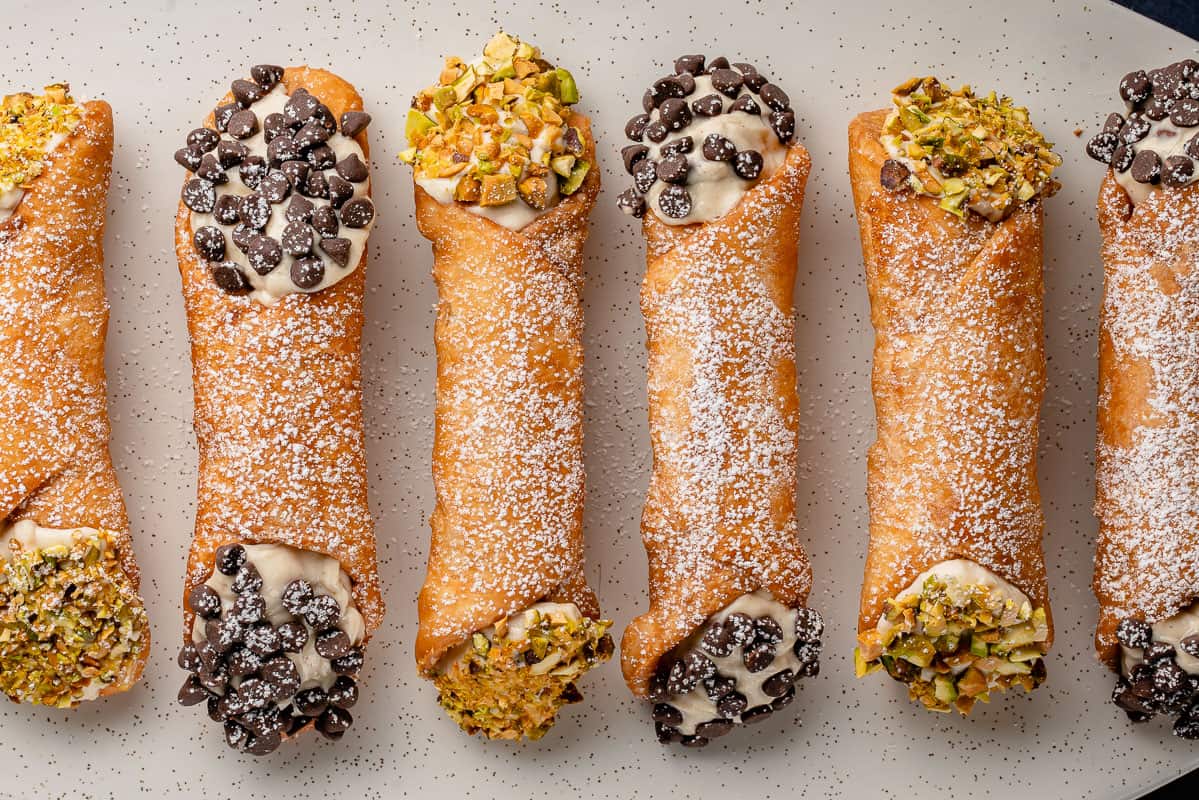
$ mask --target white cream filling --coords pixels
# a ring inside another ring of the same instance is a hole
[[[193,211],[190,215],[192,233],[204,226],[214,226],[224,234],[226,243],[225,259],[239,264],[247,281],[253,288],[251,298],[268,306],[292,292],[316,293],[342,280],[357,269],[375,218],[362,228],[350,228],[340,221],[337,236],[349,240],[350,246],[347,266],[343,267],[334,262],[319,249],[320,235],[310,226],[313,239],[312,255],[320,257],[326,268],[321,282],[311,289],[301,289],[291,280],[290,269],[296,258],[285,252],[278,266],[265,275],[260,275],[250,266],[248,256],[231,241],[234,225],[226,226],[217,222],[211,213],[200,214]],[[265,117],[273,113],[282,113],[289,96],[280,82],[259,101],[252,104],[249,109],[257,116],[259,131],[252,136],[241,141],[252,155],[267,156],[264,126]],[[352,154],[357,155],[368,168],[368,177],[362,182],[352,183],[353,195],[345,201],[368,197],[370,189],[369,163],[356,140],[341,134],[339,129],[325,143],[335,152],[335,163]],[[288,223],[285,213],[292,196],[300,193],[293,189],[292,193],[280,203],[272,204],[270,219],[262,233],[279,242]],[[226,170],[228,182],[216,186],[217,197],[228,194],[243,196],[253,191],[241,181],[238,165]],[[318,208],[330,204],[326,198],[306,198]],[[334,168],[321,171],[327,176],[337,174]],[[220,134],[223,141],[238,141],[226,134]],[[215,157],[216,149],[210,153]]]
[[[265,602],[265,619],[275,627],[296,618],[283,606],[282,593],[291,582],[300,579],[307,581],[317,595],[326,594],[334,597],[342,611],[336,626],[345,632],[354,645],[360,644],[365,636],[365,623],[353,600],[352,583],[337,560],[322,554],[274,544],[244,545],[247,563],[253,565],[264,582],[260,594]],[[298,691],[318,686],[327,691],[337,678],[328,660],[315,651],[316,632],[311,630],[307,641],[299,653],[285,653],[299,668],[301,683]],[[237,596],[232,587],[233,578],[215,569],[206,584],[220,596],[222,616],[229,613]],[[205,620],[197,615],[193,623],[192,642],[198,644],[205,641]],[[230,683],[237,687],[242,678],[231,678]]]
[[[0,188],[0,222],[7,220],[13,213],[25,195],[26,190],[24,185],[14,185],[4,188]],[[47,143],[43,157],[43,164],[54,151],[68,138],[69,133],[58,133],[51,136]]]
[[[583,618],[581,611],[574,603],[558,603],[543,601],[533,604],[521,611],[508,616],[505,638],[510,641],[518,641],[526,637],[527,632],[536,621],[548,619],[553,625],[566,622],[579,623]],[[437,664],[435,670],[440,673],[446,672],[454,662],[463,657],[473,645],[469,637],[466,641],[447,652]],[[542,661],[530,666],[530,671],[534,674],[544,674],[556,666],[563,655],[559,652],[548,653]],[[493,641],[495,634],[495,626],[492,625],[478,632]]]
[[[1199,127],[1187,128],[1178,128],[1168,116],[1159,121],[1151,121],[1150,130],[1144,138],[1131,146],[1137,150],[1144,148],[1150,149],[1158,154],[1164,171],[1166,160],[1172,156],[1185,154],[1185,146],[1190,139],[1199,134]],[[1133,179],[1131,167],[1124,171],[1115,173],[1117,182],[1125,189],[1135,205],[1147,199],[1153,191],[1161,191],[1161,184],[1140,183]],[[1196,163],[1194,171],[1184,186],[1199,180],[1199,164]]]
[[[1188,674],[1199,674],[1199,659],[1186,653],[1178,647],[1183,639],[1199,633],[1199,603],[1194,603],[1185,609],[1167,618],[1152,624],[1152,639],[1156,642],[1165,642],[1175,647],[1176,652],[1175,661]],[[1122,672],[1126,677],[1130,675],[1135,667],[1143,662],[1143,651],[1138,648],[1131,648],[1121,645],[1121,660]]]
[[[6,562],[24,552],[61,546],[69,548],[81,539],[97,538],[102,553],[107,546],[107,541],[100,530],[84,527],[61,529],[42,527],[32,520],[27,519],[16,522],[0,533],[0,561]],[[95,700],[108,684],[98,680],[92,680],[86,684],[79,696],[82,700]],[[0,584],[5,579],[0,574]]]
[[[550,168],[545,178],[547,185],[547,199],[545,209],[538,211],[518,197],[513,201],[497,206],[483,206],[477,203],[463,204],[464,208],[471,213],[484,217],[510,230],[520,230],[537,219],[556,204],[559,200],[558,175]],[[462,177],[478,165],[477,152],[472,151],[470,160],[462,171],[456,175],[443,178],[415,177],[415,182],[435,199],[441,205],[455,204],[454,191]],[[534,146],[530,153],[530,160],[539,164],[546,154],[562,147],[563,134],[550,138],[548,126],[534,141]],[[513,133],[528,135],[528,129],[522,121],[513,117],[507,109],[496,109],[503,127],[510,125]],[[509,165],[505,162],[499,173],[513,174]],[[485,131],[482,144],[491,143],[492,135]]]
[[[802,664],[794,652],[797,611],[789,608],[775,600],[767,590],[759,590],[753,593],[743,595],[715,614],[675,651],[689,651],[698,647],[704,633],[714,624],[721,624],[730,614],[743,613],[754,619],[769,616],[777,622],[783,631],[783,641],[777,645],[775,658],[769,669],[752,674],[744,664],[741,647],[735,648],[728,656],[716,656],[701,648],[701,652],[715,664],[720,675],[733,679],[736,685],[735,690],[745,696],[747,701],[746,710],[763,705],[769,705],[776,699],[762,691],[762,683],[772,675],[787,669],[798,675]],[[690,692],[683,694],[673,694],[665,701],[683,714],[683,722],[675,728],[685,736],[695,735],[697,725],[717,719],[724,719],[717,710],[717,701],[712,699],[701,682]]]
[[[684,225],[718,219],[733,209],[743,194],[757,182],[737,177],[730,162],[712,161],[702,155],[703,142],[711,133],[719,134],[730,140],[738,150],[755,150],[763,156],[763,168],[758,181],[768,178],[785,160],[787,150],[770,127],[769,116],[771,110],[762,99],[743,86],[738,97],[749,95],[759,104],[762,114],[756,115],[740,112],[729,113],[728,109],[736,101],[713,89],[710,76],[695,77],[696,89],[684,99],[689,103],[711,94],[719,95],[723,104],[723,113],[710,118],[693,113],[693,121],[681,130],[672,132],[661,143],[655,144],[645,139],[649,151],[646,157],[656,162],[660,160],[663,147],[685,136],[693,138],[693,151],[686,155],[690,168],[685,186],[692,199],[692,211],[682,218],[671,218],[662,213],[659,206],[660,195],[668,184],[657,179],[646,196],[647,207],[663,222],[669,225]],[[661,115],[656,109],[651,115],[651,121],[657,121]]]

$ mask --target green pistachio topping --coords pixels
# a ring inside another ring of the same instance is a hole
[[[436,84],[421,91],[414,99],[405,124],[409,148],[400,154],[401,160],[414,166],[417,179],[448,179],[454,181],[454,201],[487,207],[522,201],[538,212],[546,209],[560,195],[573,195],[592,166],[582,158],[586,148],[581,130],[568,124],[571,105],[579,101],[579,92],[572,74],[545,61],[537,48],[501,32],[486,45],[481,59],[471,64],[450,56]]]
[[[1045,679],[1043,656],[1047,651],[1048,629],[1045,610],[1027,602],[1017,605],[1008,594],[988,586],[965,584],[933,575],[926,579],[920,591],[886,602],[881,626],[860,634],[854,660],[858,678],[882,668],[894,678],[909,685],[909,696],[931,710],[948,711],[954,708],[965,716],[977,701],[989,702],[989,692],[1018,685],[1030,692]]]
[[[976,97],[968,85],[951,92],[934,77],[914,78],[893,89],[894,108],[886,120],[881,140],[892,159],[883,168],[882,181],[887,188],[896,189],[906,186],[919,193],[939,199],[941,208],[960,217],[970,210],[992,221],[1000,221],[1022,204],[1039,196],[1052,196],[1061,185],[1050,175],[1063,161],[1030,121],[1028,110],[992,92],[985,97]]]
[[[67,84],[54,84],[46,87],[41,96],[23,93],[4,96],[0,104],[0,192],[23,186],[39,176],[44,169],[46,152],[53,137],[69,133],[77,126],[81,118],[81,108],[72,100]]]
[[[558,710],[565,704],[578,702],[583,698],[575,683],[585,672],[610,658],[615,647],[607,632],[613,622],[605,620],[559,618],[530,609],[527,627],[509,639],[508,618],[495,625],[493,634],[478,633],[432,678],[439,691],[439,702],[464,730],[494,739],[539,739],[552,727]]]
[[[13,700],[68,708],[90,697],[105,686],[124,679],[140,655],[149,625],[144,607],[122,567],[107,534],[98,530],[92,535],[79,537],[69,546],[59,545],[15,553],[0,573],[0,690]]]

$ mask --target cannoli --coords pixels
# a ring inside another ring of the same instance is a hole
[[[15,701],[65,707],[128,689],[141,677],[151,639],[123,500],[108,448],[110,430],[103,359],[108,313],[103,281],[103,238],[113,146],[112,109],[103,101],[75,102],[65,84],[48,86],[40,97],[24,93],[3,97],[0,124],[0,631],[0,691]]]
[[[809,561],[799,541],[796,515],[798,416],[792,295],[796,271],[800,215],[811,161],[805,148],[795,140],[795,116],[786,93],[751,65],[689,54],[675,61],[675,74],[657,80],[643,97],[643,112],[628,121],[623,159],[635,185],[617,198],[622,211],[642,219],[648,258],[640,302],[647,328],[649,417],[654,466],[642,520],[642,537],[648,555],[650,608],[627,627],[621,645],[623,674],[633,694],[650,702],[658,740],[698,747],[744,723],[759,722],[793,701],[798,678],[817,675],[823,621],[806,603],[812,580]]]
[[[184,641],[178,662],[189,674],[178,698],[183,705],[203,704],[236,749],[261,756],[309,726],[336,740],[350,727],[365,643],[383,618],[373,528],[368,508],[361,401],[360,351],[367,238],[374,220],[365,129],[370,121],[353,86],[322,69],[259,65],[238,81],[201,127],[190,132],[174,159],[188,171],[176,220],[176,246],[191,338],[199,464],[197,519],[186,575]]]
[[[878,435],[868,454],[869,546],[862,592],[855,658],[858,676],[881,669],[908,686],[910,697],[931,710],[969,712],[975,702],[1016,684],[1030,691],[1045,679],[1044,659],[1053,636],[1042,547],[1043,518],[1035,473],[1039,412],[1044,386],[1042,246],[1042,199],[1058,189],[1051,172],[1062,162],[1021,109],[1007,97],[977,96],[967,87],[953,92],[933,78],[915,78],[893,90],[893,109],[863,113],[849,127],[849,163],[876,336],[872,382]]]
[[[551,726],[561,705],[582,700],[577,684],[584,673],[609,657],[614,649],[595,597],[585,580],[582,529],[584,474],[582,454],[582,250],[600,181],[588,118],[572,109],[579,96],[572,74],[547,62],[533,45],[502,33],[489,40],[481,57],[469,63],[449,57],[437,83],[416,95],[406,126],[410,146],[400,157],[414,168],[417,224],[432,244],[439,301],[435,334],[438,362],[433,474],[436,493],[427,576],[419,597],[418,668],[436,684],[441,705],[465,731],[499,739],[540,738]]]
[[[1087,154],[1109,166],[1099,191],[1098,210],[1105,278],[1100,330],[1096,513],[1100,527],[1093,588],[1101,606],[1095,644],[1100,659],[1118,675],[1112,700],[1136,723],[1160,713],[1174,717],[1173,733],[1187,739],[1199,738],[1199,513],[1199,348],[1199,196],[1195,160],[1199,158],[1199,63],[1188,59],[1160,69],[1128,73],[1118,85],[1125,113],[1113,113],[1087,147]]]

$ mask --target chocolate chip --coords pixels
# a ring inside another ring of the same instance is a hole
[[[796,609],[795,632],[796,639],[806,642],[818,641],[824,630],[824,623],[820,614],[813,609],[803,607]]]
[[[654,706],[651,717],[656,722],[660,722],[664,724],[676,727],[682,724],[684,719],[682,712],[670,704],[664,703],[659,703]]]
[[[1181,640],[1178,645],[1178,649],[1188,656],[1199,658],[1199,634],[1194,634],[1186,637]]]
[[[242,197],[239,202],[238,211],[240,221],[249,228],[261,231],[268,223],[271,215],[271,208],[269,200],[261,194],[253,192]]]
[[[211,672],[216,670],[221,660],[221,654],[205,639],[195,645],[197,654],[200,659],[202,669]]]
[[[745,710],[748,705],[748,701],[744,695],[738,692],[733,692],[726,695],[719,700],[717,704],[718,713],[725,717],[731,718],[735,718]]]
[[[359,111],[347,111],[341,115],[340,122],[340,127],[342,135],[351,138],[355,137],[360,133],[367,128],[371,121],[371,116],[365,112]]]
[[[215,636],[209,636],[209,640],[218,651],[224,653],[229,651],[236,645],[241,643],[248,626],[241,620],[233,616],[218,620],[209,620],[208,624],[216,623]]]
[[[696,726],[696,735],[709,739],[716,738],[724,735],[731,731],[736,724],[726,719],[713,719]]]
[[[630,139],[637,142],[642,141],[645,131],[651,120],[649,114],[639,114],[630,119],[626,124],[625,129],[626,136]]]
[[[635,189],[627,189],[620,194],[617,199],[617,206],[622,212],[635,218],[643,218],[646,208],[645,198]]]
[[[729,60],[725,57],[721,56],[714,59],[708,65],[708,74],[721,69],[728,69],[730,66]]]
[[[1170,119],[1173,124],[1179,127],[1193,127],[1199,124],[1199,101],[1188,98],[1180,100],[1174,104],[1170,111]]]
[[[286,226],[281,237],[282,250],[293,256],[303,256],[311,253],[314,242],[313,233],[308,224],[301,222],[290,222]]]
[[[737,98],[743,86],[743,76],[731,68],[709,70],[712,87],[729,98]]]
[[[328,702],[332,705],[344,709],[352,708],[358,700],[359,692],[356,682],[347,676],[339,676],[328,692]]]
[[[207,153],[216,148],[220,140],[219,134],[215,131],[206,127],[202,127],[193,130],[186,136],[186,144],[197,149],[202,153]]]
[[[733,171],[740,177],[747,180],[755,180],[761,175],[764,162],[761,154],[753,150],[744,150],[737,153],[732,162]]]
[[[265,657],[281,648],[282,642],[278,632],[270,622],[264,620],[256,622],[248,628],[243,638],[244,645],[256,655]]]
[[[300,88],[293,92],[285,104],[283,113],[285,118],[291,123],[304,122],[312,118],[320,104],[318,100],[304,89]]]
[[[282,67],[274,65],[264,64],[252,66],[250,73],[253,80],[266,91],[270,91],[282,78],[284,71]]]
[[[348,635],[342,630],[334,628],[318,632],[315,641],[315,648],[317,653],[330,660],[344,656],[350,652],[352,645]]]
[[[337,675],[348,675],[352,676],[358,673],[364,664],[364,655],[361,648],[356,648],[348,654],[333,660],[329,663],[332,669]]]
[[[661,155],[666,156],[689,153],[694,149],[694,139],[690,136],[681,136],[661,146],[660,151]]]
[[[768,696],[777,698],[783,695],[791,686],[795,680],[795,675],[790,669],[785,669],[772,675],[762,683],[762,691]]]
[[[1193,158],[1199,159],[1199,134],[1197,134],[1189,140],[1185,146],[1184,150],[1185,154]]]
[[[692,210],[692,199],[688,191],[681,186],[673,185],[665,188],[658,197],[659,209],[668,217],[675,219],[685,218]]]
[[[262,667],[262,659],[260,655],[244,647],[236,647],[226,656],[226,662],[230,675],[234,677],[244,677],[255,673]]]
[[[327,238],[336,236],[339,230],[339,225],[335,211],[331,206],[323,205],[314,210],[312,217],[312,225],[321,236]]]
[[[314,589],[305,579],[297,579],[292,581],[285,587],[281,597],[281,601],[285,609],[290,613],[296,616],[302,616],[308,605],[314,598]]]
[[[288,178],[292,186],[298,189],[305,186],[309,174],[311,170],[310,165],[306,162],[298,160],[292,160],[282,163],[279,171]]]
[[[263,679],[274,684],[293,687],[289,694],[294,694],[302,680],[302,676],[295,662],[286,656],[276,656],[265,663],[260,671]]]
[[[339,740],[352,724],[352,717],[348,711],[333,706],[325,710],[318,719],[315,728],[326,738],[332,740]]]
[[[1125,123],[1121,128],[1119,132],[1119,136],[1120,140],[1128,144],[1134,144],[1144,138],[1150,131],[1152,123],[1142,115],[1134,113],[1129,115]]]
[[[188,604],[191,610],[203,618],[212,618],[219,615],[221,608],[221,601],[218,593],[206,584],[202,584],[191,589],[188,595]]]
[[[1103,131],[1118,134],[1123,127],[1125,122],[1125,118],[1121,114],[1113,112],[1106,119],[1102,129]]]
[[[1123,173],[1129,169],[1135,157],[1135,150],[1131,145],[1121,144],[1115,149],[1110,163],[1112,168],[1119,173]]]
[[[283,251],[279,242],[273,238],[262,234],[256,234],[250,241],[246,251],[248,261],[250,266],[260,275],[267,275],[277,267],[282,259]]]
[[[229,120],[236,111],[240,110],[240,106],[235,102],[221,105],[214,109],[213,113],[216,129],[223,132],[227,130],[227,125]]]
[[[716,701],[728,694],[736,690],[736,681],[732,678],[716,674],[703,681],[703,685],[706,692],[710,699]]]
[[[796,120],[794,112],[789,109],[782,111],[772,111],[769,115],[769,124],[781,144],[788,144],[793,140],[796,130]]]
[[[1173,734],[1183,739],[1190,740],[1194,740],[1199,739],[1199,719],[1189,718],[1178,718],[1173,725]]]
[[[1153,679],[1154,688],[1158,693],[1169,694],[1182,688],[1186,680],[1186,672],[1171,660],[1156,662]]]
[[[260,156],[251,154],[244,158],[239,168],[239,179],[250,189],[256,189],[263,178],[267,175],[269,170],[266,160]]]
[[[1149,98],[1152,87],[1148,76],[1144,70],[1138,70],[1124,76],[1121,80],[1119,86],[1120,96],[1126,101],[1132,104],[1138,104]]]
[[[227,128],[229,135],[236,139],[243,139],[250,138],[258,132],[259,126],[257,115],[249,109],[242,109],[233,114],[229,120]]]
[[[189,171],[193,171],[199,166],[203,154],[198,148],[188,146],[175,151],[174,157],[175,161]]]
[[[693,76],[700,75],[704,72],[705,62],[705,56],[697,54],[695,55],[687,55],[681,56],[675,60],[674,67],[677,74],[687,73]]]
[[[769,667],[773,662],[776,651],[776,645],[766,641],[758,641],[744,648],[742,660],[747,669],[752,673],[759,672]]]
[[[214,184],[223,184],[228,181],[228,177],[218,161],[215,155],[211,154],[202,155],[201,163],[194,172],[200,178]]]
[[[1169,116],[1170,110],[1173,104],[1173,100],[1165,100],[1160,98],[1154,97],[1145,104],[1142,109],[1142,113],[1151,120],[1155,121],[1159,121]]]
[[[224,259],[226,251],[226,244],[224,234],[217,226],[202,226],[195,231],[193,237],[193,244],[198,253],[207,261],[220,261]]]
[[[717,94],[713,93],[700,98],[692,102],[691,107],[693,111],[696,115],[707,117],[713,117],[718,116],[723,113],[724,107],[722,98]]]
[[[265,143],[269,143],[279,136],[290,132],[286,118],[280,113],[275,112],[267,115],[262,122]]]
[[[249,152],[247,147],[239,142],[235,142],[227,140],[223,140],[218,146],[216,153],[218,162],[222,168],[227,169],[239,165]]]
[[[297,693],[293,701],[293,705],[299,712],[308,716],[317,716],[327,707],[327,695],[324,690],[319,687],[313,687]]]
[[[643,95],[642,103],[643,109],[647,114],[652,112],[657,108],[658,104],[663,98],[659,95],[652,88],[647,90]]]
[[[642,194],[647,194],[657,178],[656,164],[652,159],[646,158],[638,161],[633,167],[632,173],[635,189]]]
[[[351,243],[349,239],[340,237],[322,238],[319,244],[320,250],[330,257],[330,259],[340,266],[344,267],[348,266],[351,247]]]
[[[729,108],[730,113],[737,112],[741,112],[753,115],[761,115],[761,108],[751,95],[746,94],[739,97]]]
[[[358,198],[345,203],[341,210],[341,222],[349,228],[358,229],[366,227],[373,220],[374,214],[373,204],[366,198]]]
[[[232,588],[237,594],[248,593],[255,593],[261,591],[263,584],[263,580],[257,568],[252,563],[245,563],[238,571],[232,582]]]
[[[307,256],[293,261],[290,270],[290,275],[294,284],[301,289],[312,289],[316,287],[322,282],[325,272],[324,264],[320,258],[315,256]]]
[[[214,208],[216,196],[215,186],[212,182],[199,178],[192,178],[185,183],[181,194],[182,203],[193,212],[202,214],[211,212]]]
[[[766,105],[773,110],[781,112],[788,109],[790,105],[790,101],[788,95],[779,87],[772,83],[765,83],[759,91],[759,96]]]
[[[354,195],[353,185],[338,175],[329,175],[327,179],[330,202],[335,208],[340,208],[344,202]]]
[[[367,179],[369,173],[367,167],[357,154],[351,153],[336,164],[335,168],[339,176],[352,183],[356,183],[361,182]]]
[[[292,196],[291,200],[285,212],[285,218],[290,222],[310,223],[313,215],[314,205],[311,201],[297,194]]]
[[[195,644],[189,642],[182,647],[177,657],[177,662],[180,667],[190,672],[196,672],[202,667],[203,663],[200,658]]]
[[[724,657],[732,654],[735,648],[732,639],[731,627],[727,623],[723,622],[714,622],[707,628],[700,642],[701,647],[710,654],[717,657]]]
[[[1162,182],[1164,186],[1178,188],[1187,185],[1191,180],[1194,174],[1194,164],[1190,157],[1183,155],[1175,155],[1167,159],[1162,170]]]
[[[315,147],[308,151],[307,158],[313,169],[322,170],[330,168],[334,166],[336,159],[336,155],[332,148],[327,145],[322,144]]]
[[[1165,659],[1171,659],[1175,657],[1176,652],[1173,646],[1165,642],[1155,641],[1144,649],[1144,663],[1152,664]]]
[[[200,683],[205,689],[214,694],[218,694],[225,693],[228,687],[228,675],[226,667],[222,664],[218,664],[217,669],[211,672],[203,671],[196,673]]]
[[[280,134],[270,141],[267,147],[267,160],[273,166],[278,166],[284,162],[290,160],[302,158],[302,152],[292,137],[286,134]]]
[[[227,576],[234,576],[246,561],[246,554],[244,548],[238,544],[230,544],[219,547],[215,554],[215,565],[217,570]]]
[[[658,179],[670,184],[685,184],[689,170],[689,165],[686,157],[682,155],[671,155],[658,162],[656,166],[656,174]]]
[[[746,711],[742,714],[741,721],[744,723],[753,723],[765,720],[772,714],[773,709],[768,705],[760,705]]]
[[[817,664],[822,647],[820,641],[808,641],[810,642],[797,641],[793,647],[793,652],[799,660],[805,666],[813,664]],[[808,675],[805,670],[805,676],[812,677],[815,673]]]
[[[207,704],[207,713],[210,719],[217,722],[224,722],[228,716],[221,705],[221,697],[214,695],[210,695]]]
[[[675,76],[674,79],[681,87],[683,92],[683,96],[690,96],[696,89],[696,82],[694,77],[688,73],[682,73]]]
[[[1117,134],[1106,131],[1102,131],[1091,138],[1085,148],[1087,155],[1096,160],[1106,164],[1110,163],[1116,148],[1121,143]],[[889,159],[887,163],[900,163]]]
[[[726,619],[726,624],[730,626],[732,640],[736,646],[743,646],[752,643],[757,634],[753,618],[744,613],[738,612],[729,615]]]
[[[659,742],[665,744],[677,741],[681,741],[682,737],[675,728],[659,722],[655,724],[655,733]]]
[[[659,98],[659,105],[663,99],[671,98],[681,98],[685,96],[684,85],[676,76],[672,75],[660,79],[655,82],[651,91],[655,97]]]
[[[257,736],[268,736],[282,732],[285,726],[283,715],[277,707],[268,707],[248,712],[239,719],[241,723]]]
[[[646,127],[645,135],[651,142],[658,143],[662,142],[669,134],[669,130],[666,124],[660,120],[655,120]]]
[[[242,108],[246,108],[259,100],[266,95],[262,86],[254,82],[241,79],[233,81],[231,88],[234,97]]]
[[[303,151],[326,142],[331,133],[319,122],[314,120],[304,124],[293,136],[293,141],[296,147]]]
[[[282,624],[277,629],[280,639],[280,648],[286,652],[300,652],[308,640],[308,630],[305,625],[299,622],[291,621]]]
[[[1161,166],[1161,160],[1157,153],[1151,150],[1142,150],[1136,154],[1131,167],[1131,173],[1134,180],[1140,183],[1157,184],[1160,178]]]
[[[188,707],[196,705],[208,699],[209,693],[201,684],[199,678],[195,675],[189,675],[180,690],[177,697],[179,703],[184,706]]]
[[[730,161],[736,156],[737,150],[735,144],[728,138],[718,133],[711,133],[705,138],[702,149],[703,154],[706,159],[714,161]]]
[[[632,144],[622,148],[621,153],[622,158],[626,171],[632,174],[635,166],[638,162],[645,158],[649,151],[648,147],[640,144]]]
[[[776,711],[790,704],[795,698],[796,693],[794,685],[788,687],[784,693],[771,702],[771,707]]]

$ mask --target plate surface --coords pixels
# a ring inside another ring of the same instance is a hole
[[[106,243],[112,320],[108,351],[114,451],[129,505],[156,645],[143,684],[128,694],[68,713],[5,705],[1,712],[0,797],[178,797],[500,797],[925,797],[964,792],[973,797],[1130,797],[1199,764],[1199,748],[1172,738],[1161,722],[1133,728],[1108,702],[1112,677],[1095,662],[1090,641],[1097,611],[1089,587],[1095,523],[1091,514],[1097,312],[1102,274],[1093,207],[1101,169],[1083,155],[1085,141],[1111,109],[1121,74],[1195,55],[1196,43],[1102,0],[935,3],[660,2],[562,3],[416,0],[408,3],[214,3],[194,8],[149,0],[88,5],[42,0],[6,8],[9,44],[0,60],[8,91],[68,80],[79,97],[104,97],[114,105],[118,140]],[[643,706],[631,700],[614,662],[584,682],[585,703],[568,709],[547,739],[525,746],[467,739],[437,708],[432,687],[414,676],[415,601],[427,551],[432,425],[434,292],[429,247],[414,228],[410,170],[397,162],[409,97],[436,75],[446,54],[469,56],[500,26],[522,35],[574,72],[600,138],[606,185],[587,246],[588,572],[618,630],[645,605],[645,564],[637,525],[650,462],[645,421],[643,328],[636,299],[644,264],[641,234],[614,207],[626,182],[618,157],[624,121],[639,108],[641,93],[681,53],[725,54],[754,62],[789,92],[814,162],[804,215],[797,295],[802,434],[801,529],[817,575],[812,602],[829,621],[821,676],[803,682],[793,711],[694,753],[656,744]],[[380,219],[372,238],[364,365],[372,496],[389,617],[370,650],[355,726],[338,746],[311,735],[262,761],[235,755],[203,714],[176,706],[181,582],[194,510],[195,455],[185,326],[171,228],[182,174],[170,155],[232,81],[260,62],[326,65],[358,85],[373,116],[374,184]],[[885,106],[890,88],[913,73],[1004,90],[1026,105],[1065,158],[1062,192],[1047,203],[1046,282],[1048,373],[1040,462],[1057,638],[1047,685],[1033,695],[1005,696],[966,719],[929,714],[909,704],[901,686],[880,676],[856,682],[851,657],[866,534],[864,453],[874,434],[869,375],[872,336],[846,168],[846,123],[856,111]]]

